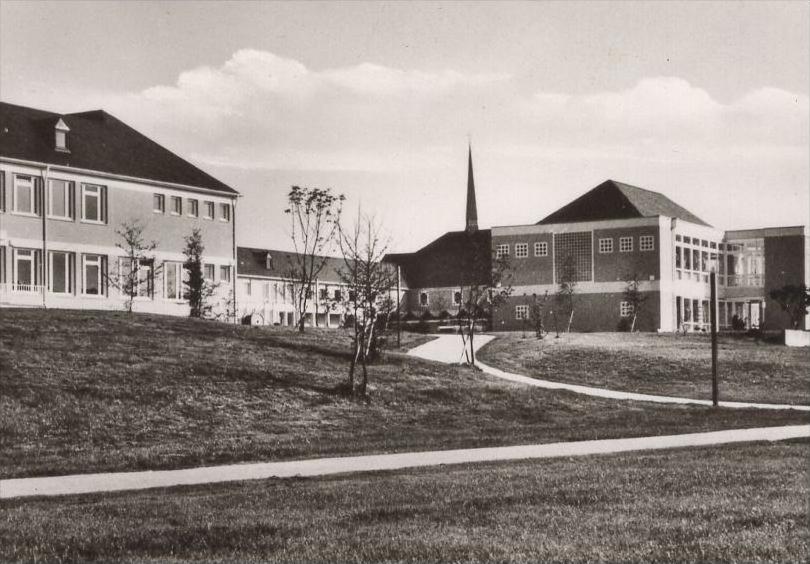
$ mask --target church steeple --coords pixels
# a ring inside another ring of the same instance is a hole
[[[467,191],[466,214],[466,232],[474,232],[478,230],[477,213],[473,172],[473,168],[471,152],[471,145],[468,145],[468,176]]]

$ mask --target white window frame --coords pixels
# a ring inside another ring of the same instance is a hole
[[[510,256],[510,244],[498,244],[496,248],[496,258],[498,259]]]
[[[598,248],[599,254],[608,254],[614,252],[614,238],[599,238],[598,243]]]
[[[174,216],[182,216],[183,204],[182,197],[178,196],[170,196],[169,204],[170,204],[169,210],[170,214]]]
[[[104,264],[103,255],[83,254],[81,262],[82,276],[82,282],[81,295],[96,298],[103,298],[105,293],[103,276]],[[98,284],[98,294],[91,294],[87,293],[87,266],[89,265],[98,267],[98,276],[97,280]]]
[[[528,247],[528,243],[515,243],[515,258],[528,258],[529,254]]]
[[[231,281],[231,267],[228,265],[220,265],[219,270],[219,280],[225,282],[229,284]]]
[[[13,269],[12,286],[15,291],[30,292],[35,291],[37,279],[36,262],[36,249],[25,249],[15,248],[13,255]],[[20,287],[22,284],[19,279],[19,262],[30,262],[30,273],[31,277],[30,282],[24,284],[28,288],[21,289]]]
[[[548,257],[548,244],[545,240],[540,242],[534,242],[534,257]]]
[[[244,295],[250,297],[252,294],[252,288],[251,279],[244,279],[243,281]]]
[[[463,291],[459,289],[460,290],[454,290],[452,294],[452,301],[454,306],[458,307],[462,305],[463,301]]]
[[[37,208],[36,203],[36,178],[32,175],[13,174],[12,191],[13,200],[12,211],[15,214],[35,217],[39,216],[36,212]],[[27,211],[19,209],[19,205],[18,188],[25,188],[24,182],[28,182],[28,186],[30,206],[30,210]],[[22,179],[28,179],[27,181]]]
[[[204,201],[205,214],[204,214],[203,218],[207,220],[214,220],[215,218],[216,209],[215,202],[211,201]]]
[[[153,212],[160,214],[165,214],[166,204],[165,194],[153,193]],[[157,207],[155,206],[156,200],[158,204]]]
[[[184,285],[187,281],[187,272],[183,267],[183,262],[166,261],[163,263],[164,275],[164,286],[163,297],[168,300],[175,301],[184,301],[183,295],[184,293]],[[174,278],[175,287],[175,291],[173,295],[169,295],[169,280],[170,276]]]
[[[191,217],[195,217],[195,218],[199,216],[199,200],[190,198],[188,200],[188,210],[187,215]]]
[[[430,303],[429,297],[429,293],[427,292],[420,292],[419,297],[419,306],[422,307],[429,307]],[[424,295],[424,304],[422,298]]]
[[[655,251],[655,237],[652,235],[643,235],[639,237],[639,250],[644,252]]]
[[[228,203],[220,203],[220,215],[219,220],[223,222],[229,223],[231,220],[231,205]]]
[[[84,223],[101,224],[105,224],[104,217],[105,216],[104,212],[105,204],[104,199],[105,187],[101,185],[85,183],[82,183],[81,188],[81,221]],[[86,196],[95,196],[97,200],[97,209],[98,219],[91,219],[87,218]]]
[[[619,237],[619,251],[624,253],[625,252],[633,252],[633,236],[628,236],[626,237]]]
[[[215,281],[216,269],[216,265],[209,263],[203,263],[203,276],[204,280],[208,281],[213,282]],[[211,273],[210,277],[207,275],[210,268]]]
[[[620,301],[620,317],[625,318],[631,317],[633,314],[633,307],[631,303],[627,301]]]
[[[71,206],[71,195],[73,191],[73,182],[63,179],[53,178],[48,180],[48,212],[47,217],[50,219],[54,219],[68,221],[72,221],[74,214],[73,206]],[[64,203],[65,215],[62,216],[54,214],[53,209],[54,196],[53,191],[53,187],[55,182],[64,183],[65,188],[64,193]]]
[[[515,305],[515,320],[529,320],[529,306],[525,304]]]
[[[48,282],[48,289],[49,293],[59,295],[69,295],[73,294],[73,283],[72,268],[73,260],[71,260],[73,253],[62,251],[49,251],[48,256],[49,263]],[[64,282],[65,292],[58,292],[54,290],[54,275],[55,271],[54,264],[54,259],[56,254],[65,256],[65,277]]]

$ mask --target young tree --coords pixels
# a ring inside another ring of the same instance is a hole
[[[568,316],[568,319],[565,332],[569,333],[574,314],[574,296],[576,291],[577,281],[577,274],[575,260],[572,255],[566,254],[563,258],[558,274],[558,281],[559,286],[555,298],[556,305],[554,314],[555,322],[555,328],[558,337],[559,335],[557,328],[557,310]]]
[[[383,235],[381,227],[372,216],[358,214],[358,220],[352,228],[339,230],[339,244],[345,265],[338,271],[342,281],[346,286],[350,300],[347,305],[351,311],[351,328],[353,335],[353,353],[347,381],[347,391],[353,395],[365,396],[367,392],[368,374],[368,364],[374,354],[378,337],[392,306],[389,293],[396,285],[396,270],[390,264],[381,262],[388,250],[388,241]],[[356,386],[355,375],[358,362],[362,370],[362,380]]]
[[[298,329],[303,333],[305,326],[307,307],[313,298],[315,282],[328,260],[326,255],[332,250],[339,227],[339,221],[345,196],[333,194],[330,189],[311,188],[292,186],[288,196],[288,208],[284,210],[290,217],[290,234],[296,254],[291,255],[289,270],[286,274],[291,281],[294,305],[298,318]]]
[[[545,310],[546,308],[548,297],[548,291],[546,291],[543,297],[542,301],[538,301],[537,295],[533,294],[533,302],[530,308],[530,320],[535,332],[536,338],[541,339],[543,338],[546,331],[544,325]]]
[[[496,256],[489,241],[477,232],[466,232],[465,251],[460,258],[462,262],[460,286],[462,305],[458,315],[465,358],[470,365],[475,365],[474,337],[476,332],[476,322],[482,318],[491,320],[495,310],[502,305],[512,293],[511,278],[509,271],[509,256]]]
[[[190,309],[190,317],[200,318],[210,313],[213,305],[208,302],[217,288],[214,284],[205,279],[203,259],[204,246],[200,229],[195,227],[189,236],[185,237],[185,247],[183,251],[185,258],[183,266],[186,277],[184,288],[183,298],[188,301]]]
[[[626,278],[626,286],[623,295],[624,301],[628,302],[632,313],[631,324],[629,329],[631,333],[635,330],[635,326],[637,319],[641,314],[649,295],[639,290],[640,282],[638,272],[633,272],[632,274],[628,274]]]
[[[106,275],[108,283],[119,291],[125,298],[125,308],[128,313],[132,313],[135,299],[140,296],[152,296],[154,291],[154,281],[156,264],[153,252],[157,247],[157,243],[153,241],[147,241],[144,236],[144,226],[136,220],[123,222],[115,231],[120,240],[116,243],[116,247],[122,250],[124,254],[117,263],[112,273]]]
[[[772,290],[769,295],[775,301],[780,305],[781,309],[789,315],[793,329],[799,329],[803,319],[807,314],[810,303],[810,290],[804,283],[797,285],[786,285],[781,288]]]

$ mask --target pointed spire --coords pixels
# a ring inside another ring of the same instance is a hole
[[[474,232],[478,230],[477,213],[473,172],[473,168],[471,152],[471,143],[468,146],[468,176],[467,191],[466,214],[466,232]]]

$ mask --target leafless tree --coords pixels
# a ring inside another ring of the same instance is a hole
[[[460,258],[462,262],[460,285],[462,304],[458,317],[466,362],[474,366],[475,360],[474,338],[476,331],[476,324],[481,320],[491,319],[495,310],[502,305],[512,293],[511,278],[508,256],[495,257],[489,241],[475,233],[466,233],[465,251]]]
[[[632,317],[629,331],[632,333],[635,329],[637,318],[641,315],[648,297],[644,292],[640,291],[640,278],[637,272],[633,272],[628,274],[625,279],[626,285],[623,295],[624,301],[628,302],[632,313]]]
[[[388,249],[389,241],[384,235],[381,227],[374,217],[359,213],[356,223],[350,228],[341,228],[339,235],[339,243],[344,262],[339,274],[348,291],[348,301],[347,306],[351,312],[351,326],[353,337],[353,353],[346,385],[347,391],[353,395],[365,396],[367,392],[368,376],[368,365],[375,349],[375,343],[390,311],[390,293],[396,284],[396,270],[389,264],[382,261]],[[362,380],[355,384],[355,375],[358,362],[362,370]]]
[[[157,243],[153,241],[147,241],[143,234],[145,226],[136,220],[123,222],[115,231],[120,240],[114,245],[123,251],[123,255],[111,271],[105,274],[108,284],[118,290],[125,298],[125,307],[127,312],[132,313],[135,299],[140,296],[152,296],[154,291],[154,281],[157,266],[153,252],[157,247]]]
[[[556,305],[554,314],[555,326],[555,330],[559,337],[559,331],[557,328],[557,310],[568,316],[565,333],[569,333],[574,314],[574,296],[576,292],[577,280],[577,272],[575,260],[572,255],[568,254],[563,257],[558,276],[558,288],[555,298]]]
[[[333,194],[330,189],[312,188],[292,186],[288,196],[288,207],[285,211],[290,217],[290,233],[295,253],[290,255],[289,270],[286,274],[291,282],[294,306],[298,317],[298,329],[303,333],[305,326],[307,307],[313,297],[314,284],[328,260],[327,256],[333,250],[339,227],[339,221],[345,196],[341,194]]]

